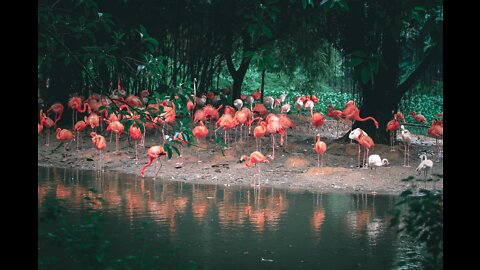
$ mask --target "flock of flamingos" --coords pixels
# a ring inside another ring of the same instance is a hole
[[[90,135],[93,143],[99,154],[99,159],[97,169],[102,170],[102,152],[107,146],[106,138],[94,131],[104,122],[108,125],[106,131],[116,134],[116,152],[118,152],[118,141],[125,128],[121,121],[122,117],[134,119],[139,117],[138,110],[146,114],[143,134],[136,123],[130,126],[128,133],[135,142],[136,161],[138,159],[137,142],[144,146],[145,131],[161,127],[163,144],[151,146],[147,152],[150,161],[142,167],[141,174],[144,178],[145,169],[151,165],[154,160],[158,161],[160,157],[168,154],[163,147],[165,140],[176,140],[183,144],[189,143],[187,137],[180,132],[176,132],[172,139],[164,133],[165,127],[175,125],[176,112],[174,104],[170,100],[158,101],[153,104],[148,104],[149,90],[140,91],[139,96],[131,95],[125,97],[125,91],[121,89],[119,84],[118,89],[113,91],[109,97],[92,94],[86,101],[79,96],[72,96],[68,102],[68,107],[73,110],[72,119],[73,130],[56,128],[56,138],[64,142],[64,156],[66,156],[66,144],[77,137],[77,151],[78,142],[81,138],[80,133],[90,126],[91,130]],[[248,155],[242,155],[240,160],[246,160],[247,167],[270,161],[259,150],[261,139],[267,133],[271,134],[272,148],[272,154],[268,156],[271,160],[275,160],[275,135],[280,134],[280,145],[288,144],[288,129],[296,129],[295,125],[286,114],[290,111],[290,103],[284,104],[286,95],[282,94],[279,98],[265,97],[263,103],[257,102],[262,96],[258,89],[247,96],[243,94],[240,99],[234,100],[233,107],[227,105],[224,109],[223,115],[219,116],[219,112],[223,105],[216,106],[220,99],[212,91],[200,97],[192,95],[194,101],[188,100],[187,109],[196,126],[192,130],[192,134],[197,140],[206,138],[209,133],[209,128],[203,123],[209,123],[216,128],[214,132],[216,138],[218,129],[224,129],[225,145],[229,142],[229,130],[235,129],[235,142],[238,127],[240,127],[239,138],[244,131],[246,139],[251,132],[252,126],[256,120],[257,124],[253,131],[257,150]],[[325,116],[320,112],[313,112],[314,105],[318,102],[318,97],[312,96],[295,97],[294,106],[298,113],[304,110],[309,111],[311,116],[310,127],[315,125],[316,139],[314,149],[317,154],[317,166],[323,166],[323,157],[327,148],[326,143],[322,141],[318,129],[324,124]],[[374,146],[374,141],[366,132],[359,128],[352,130],[351,126],[349,138],[358,142],[358,167],[369,168],[388,165],[388,161],[375,154],[369,156],[369,152]],[[379,124],[375,118],[370,116],[364,118],[360,117],[360,112],[354,101],[349,100],[342,111],[336,110],[332,104],[328,105],[327,116],[337,120],[337,138],[338,136],[338,123],[343,120],[349,120],[350,125],[355,121],[371,121],[379,129]],[[58,102],[50,106],[46,112],[40,111],[40,121],[38,125],[38,134],[46,130],[46,146],[49,146],[50,128],[55,128],[64,111],[64,105]],[[439,161],[440,146],[437,141],[443,138],[443,113],[438,113],[428,129],[428,135],[436,139],[436,161]],[[391,151],[394,151],[395,133],[398,129],[400,121],[406,122],[402,113],[398,111],[388,123],[386,129],[391,135]],[[409,151],[412,135],[402,124],[400,130],[404,148],[404,167],[410,167]],[[417,173],[424,173],[425,178],[433,166],[433,161],[427,159],[426,155],[422,155],[420,165],[416,168]],[[113,102],[127,114],[108,113],[107,107]],[[427,120],[423,115],[411,112],[414,119],[423,125],[427,125]],[[77,113],[86,113],[83,119],[76,121]],[[362,163],[360,161],[361,147],[364,151]],[[55,121],[47,115],[55,113]],[[248,104],[250,108],[244,107],[244,103]],[[275,115],[273,111],[281,112]],[[159,111],[160,105],[164,109]],[[155,175],[160,171],[161,166]]]

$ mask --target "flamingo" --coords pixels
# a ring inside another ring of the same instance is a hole
[[[285,132],[285,145],[287,144],[288,140],[288,135],[287,130],[290,128],[296,130],[296,127],[288,116],[284,114],[281,114],[277,117],[279,117],[279,122],[282,128]],[[281,134],[280,144],[283,145],[283,134]]]
[[[91,132],[90,135],[92,138],[92,142],[94,145],[98,153],[99,157],[99,163],[97,167],[98,170],[102,171],[102,152],[106,147],[107,146],[106,141],[104,137],[95,133],[96,132]]]
[[[46,142],[45,146],[47,147],[49,146],[50,130],[53,127],[55,127],[55,124],[53,120],[49,117],[47,117],[45,113],[41,110],[40,113],[40,122],[45,129],[46,127]]]
[[[229,130],[235,127],[238,123],[236,119],[232,116],[229,114],[224,114],[215,124],[215,126],[219,126],[220,127],[215,130],[215,136],[217,131],[217,130],[221,128],[224,130],[224,136],[225,144],[228,145],[228,141],[227,138],[228,134],[228,130]]]
[[[124,125],[118,121],[114,121],[110,123],[107,128],[107,131],[112,132],[114,132],[116,135],[116,148],[115,153],[119,152],[118,151],[119,139],[124,130]]]
[[[259,119],[258,126],[257,125],[254,129],[254,136],[256,140],[256,149],[258,152],[260,147],[261,149],[261,139],[265,134],[267,130],[266,128],[267,124],[265,121],[260,121],[263,119],[261,118],[257,118]]]
[[[176,132],[173,139],[176,141],[180,142],[180,150],[179,161],[181,158],[181,162],[177,162],[176,167],[176,168],[180,168],[183,164],[184,159],[183,156],[183,146],[188,143],[188,138],[181,132]]]
[[[411,114],[416,121],[420,123],[426,124],[427,122],[426,118],[421,114],[418,114],[414,111],[412,111]]]
[[[320,112],[316,112],[311,114],[311,123],[309,124],[313,124],[315,126],[315,130],[317,134],[318,132],[318,127],[323,126],[325,118]]]
[[[420,155],[420,159],[422,160],[416,169],[416,171],[419,175],[423,173],[424,175],[424,179],[425,181],[427,177],[427,175],[429,172],[431,173],[433,166],[433,162],[432,160],[428,160],[426,155],[425,154],[421,154],[423,155]],[[426,181],[425,182],[425,187],[426,185]]]
[[[374,143],[372,138],[367,135],[362,129],[358,128],[356,128],[356,129],[350,132],[349,137],[351,139],[355,139],[358,143],[358,166],[360,169],[360,155],[361,151],[360,147],[362,146],[364,149],[364,156],[362,164],[363,168],[367,168],[365,166],[366,156],[367,158],[369,150],[374,147]]]
[[[267,123],[267,132],[271,134],[272,140],[272,154],[271,159],[274,160],[275,156],[275,134],[278,133],[282,136],[284,134],[284,130],[281,126],[279,120],[277,116],[273,114],[269,114],[266,119]]]
[[[297,111],[297,114],[300,114],[301,111],[304,107],[303,101],[299,98],[298,97],[295,101],[294,106]]]
[[[247,167],[251,167],[254,164],[257,169],[257,163],[268,163],[269,161],[263,154],[258,151],[255,151],[251,153],[250,156],[244,155],[241,156],[240,161],[246,160],[246,165]],[[255,172],[254,175],[254,188],[256,185],[255,176]],[[260,167],[258,167],[258,172],[260,175]],[[260,179],[259,181],[259,187],[260,185]]]
[[[435,138],[436,142],[436,147],[437,157],[436,162],[439,162],[440,160],[440,150],[439,139],[443,138],[443,120],[441,125],[438,120],[432,120],[432,123],[428,131],[428,135]]]
[[[409,163],[410,155],[410,148],[412,137],[410,131],[405,128],[404,125],[401,125],[401,134],[402,140],[404,144],[404,167],[410,167],[410,161]]]
[[[129,129],[129,133],[131,137],[135,142],[135,164],[138,164],[138,150],[137,152],[138,144],[138,140],[139,140],[143,137],[141,132],[140,128],[136,127],[136,123],[133,123],[133,125],[131,125]]]
[[[263,118],[264,117],[266,116],[268,112],[266,108],[263,103],[260,103],[256,104],[252,111],[255,114]]]
[[[274,98],[270,96],[268,96],[264,98],[264,102],[263,102],[266,107],[271,107],[269,108],[273,110],[274,104]]]
[[[60,103],[58,102],[51,105],[51,107],[47,110],[47,114],[51,112],[52,110],[55,114],[55,122],[54,120],[55,126],[57,123],[60,119],[62,115],[64,110],[64,106]]]
[[[66,157],[66,147],[68,142],[74,139],[74,137],[71,131],[66,129],[57,128],[56,131],[56,138],[64,142],[64,157]]]
[[[390,133],[390,144],[391,148],[390,151],[395,151],[394,146],[395,139],[394,136],[395,132],[398,128],[398,126],[397,113],[394,114],[394,119],[390,120],[387,124],[386,131],[389,131]]]
[[[289,103],[282,105],[281,110],[282,115],[283,113],[287,113],[289,112],[291,108]]]
[[[255,100],[254,97],[253,97],[250,95],[246,97],[246,103],[248,103],[250,107],[251,112],[253,109],[253,105]]]
[[[199,123],[199,125],[195,127],[192,131],[192,133],[195,138],[199,138],[201,139],[205,138],[208,134],[209,132],[205,125],[204,125],[203,121],[200,120]]]
[[[237,123],[240,124],[240,142],[242,139],[242,131],[244,124],[247,122],[248,118],[248,114],[243,110],[241,110],[236,112],[234,117]],[[236,130],[235,128],[235,132],[236,133]],[[235,134],[235,136],[237,135]]]
[[[346,106],[345,106],[341,116],[343,119],[347,119],[352,121],[352,127],[353,125],[353,121],[365,121],[372,120],[378,130],[379,126],[379,125],[377,121],[374,117],[369,116],[364,118],[361,118],[359,114],[360,113],[353,100],[351,100],[347,102]],[[351,126],[350,131],[352,128]]]
[[[370,167],[370,169],[373,169],[374,165],[376,167],[374,168],[386,165],[389,165],[389,161],[386,158],[382,159],[381,159],[379,155],[375,154],[371,155],[370,155],[368,159],[368,164]]]
[[[149,157],[149,162],[145,165],[143,166],[141,170],[141,174],[142,178],[144,177],[144,173],[145,169],[151,165],[154,159],[156,159],[158,164],[160,157],[167,154],[162,146],[151,146],[148,150],[147,154]],[[154,177],[154,180],[158,174],[159,170],[160,172],[161,165]]]
[[[318,132],[317,137],[317,139],[315,144],[314,149],[317,154],[317,167],[319,167],[320,161],[320,155],[322,156],[321,165],[323,168],[323,157],[327,147],[325,142],[321,141],[320,139],[320,135]]]
[[[96,113],[92,111],[88,117],[86,116],[85,115],[84,120],[91,128],[93,133],[95,130],[93,129],[95,129],[99,126],[100,122],[100,118]]]
[[[241,110],[241,109],[243,106],[243,101],[240,99],[235,99],[234,102],[234,106],[237,110]]]
[[[252,92],[250,96],[251,96],[256,100],[260,99],[261,97],[261,93],[260,88],[258,88],[253,92]]]
[[[77,136],[77,151],[79,150],[78,146],[80,140],[81,142],[82,138],[80,135],[80,132],[85,130],[88,125],[84,120],[79,120],[81,121],[77,121],[74,126],[74,131],[76,132]],[[82,147],[83,149],[83,146]]]
[[[337,124],[337,137],[338,139],[339,122],[342,118],[341,119],[342,111],[338,110],[335,110],[333,105],[331,104],[329,104],[328,107],[327,115],[332,118],[336,120]]]

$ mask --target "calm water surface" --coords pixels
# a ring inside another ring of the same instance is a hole
[[[146,221],[149,225],[148,236],[154,244],[151,248],[160,253],[170,253],[167,259],[184,264],[193,263],[200,269],[392,269],[398,255],[399,245],[393,228],[389,228],[390,212],[394,207],[395,196],[335,193],[292,192],[280,189],[264,188],[259,190],[237,187],[193,184],[148,178],[144,180],[137,176],[114,173],[99,174],[95,172],[71,169],[38,167],[38,206],[40,211],[49,197],[65,200],[68,209],[73,213],[72,218],[78,218],[85,214],[87,206],[84,196],[96,197],[89,189],[93,188],[108,204],[97,203],[92,206],[98,209],[109,225],[106,233],[112,240],[111,252],[124,256],[141,246],[137,237],[139,232],[145,232],[142,224]],[[39,256],[49,256],[48,250],[39,250]]]

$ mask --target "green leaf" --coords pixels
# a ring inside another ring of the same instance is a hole
[[[371,73],[370,74],[370,69],[365,66],[362,66],[361,69],[361,81],[364,85],[365,84],[370,81],[370,77]]]
[[[174,149],[172,150],[176,150],[175,151],[180,157],[180,152],[178,148],[174,145],[172,145],[170,146]]]
[[[272,38],[272,30],[267,25],[263,24],[262,26],[262,30],[265,35],[269,38]]]
[[[348,67],[354,67],[364,62],[362,59],[358,58],[352,58],[348,63]]]

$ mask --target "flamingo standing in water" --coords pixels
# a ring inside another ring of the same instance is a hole
[[[440,160],[440,150],[439,139],[443,138],[443,123],[440,124],[439,121],[436,120],[432,120],[432,123],[428,131],[428,135],[435,138],[436,142],[436,152],[437,157],[436,162],[439,162]]]
[[[366,169],[366,159],[368,156],[369,149],[374,147],[374,143],[372,138],[367,135],[362,129],[358,128],[356,128],[356,129],[350,132],[349,137],[351,139],[355,139],[358,143],[358,168],[362,167]],[[364,149],[364,156],[362,164],[362,166],[360,166],[360,160],[361,148],[360,150],[361,145]]]
[[[148,153],[149,158],[149,162],[141,168],[141,176],[144,177],[144,173],[145,169],[151,165],[154,159],[156,159],[158,164],[160,157],[167,154],[162,146],[151,146],[148,150],[147,155]],[[158,174],[160,170],[161,166],[160,167],[153,178],[155,179]]]
[[[73,133],[70,130],[58,128],[56,130],[56,138],[64,142],[64,157],[66,157],[67,153],[66,147],[68,142],[74,139]]]
[[[409,163],[410,157],[410,146],[412,138],[410,131],[405,128],[404,125],[401,125],[401,137],[404,144],[404,167],[410,167],[410,161]]]
[[[143,137],[141,132],[140,128],[136,127],[136,123],[133,123],[133,125],[131,125],[129,129],[129,133],[131,137],[135,142],[135,164],[138,164],[138,150],[137,152],[138,144],[138,140],[139,140]]]
[[[251,153],[250,156],[244,155],[242,155],[240,159],[241,161],[246,160],[246,165],[247,167],[251,167],[253,164],[257,169],[257,163],[268,163],[269,161],[263,154],[258,151],[255,151]],[[256,181],[255,172],[254,175],[254,188],[256,185]],[[260,174],[260,169],[258,166],[258,174]],[[260,179],[259,181],[259,187],[260,185]]]
[[[88,125],[85,121],[81,120],[76,122],[74,126],[74,131],[76,132],[77,142],[77,151],[79,150],[79,146],[78,148],[79,143],[82,139],[81,135],[80,137],[80,132],[85,130]],[[83,149],[83,146],[82,147]]]
[[[314,149],[317,154],[317,167],[319,167],[320,161],[320,155],[322,156],[321,163],[322,168],[323,166],[323,157],[327,147],[325,143],[326,142],[321,141],[320,139],[320,135],[318,132],[317,137],[317,139],[315,144]]]
[[[107,146],[106,141],[104,137],[95,133],[96,132],[91,132],[90,135],[92,138],[92,142],[94,145],[97,151],[99,156],[99,160],[97,168],[98,170],[102,171],[102,157],[103,153],[102,152],[106,147]]]
[[[394,114],[394,119],[390,120],[387,124],[386,131],[389,131],[390,133],[390,144],[391,148],[390,151],[395,151],[394,146],[395,139],[394,136],[395,132],[398,128],[398,124],[397,113]]]

